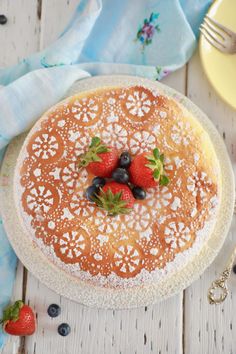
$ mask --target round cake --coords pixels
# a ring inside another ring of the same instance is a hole
[[[143,86],[132,86],[128,87],[107,87],[78,94],[61,102],[44,114],[31,130],[26,139],[19,155],[14,175],[15,201],[18,215],[24,230],[45,256],[58,267],[81,280],[97,286],[113,288],[122,288],[145,285],[158,281],[182,268],[198,254],[208,239],[214,227],[221,195],[221,177],[219,164],[209,137],[195,118],[178,102],[156,91]],[[85,167],[80,166],[81,157],[88,151],[93,137],[99,137],[103,143],[115,148],[120,153],[128,151],[133,158],[144,153],[149,153],[158,148],[164,156],[163,164],[169,183],[146,189],[146,199],[135,201],[129,213],[112,216],[87,198],[85,192],[95,176]]]

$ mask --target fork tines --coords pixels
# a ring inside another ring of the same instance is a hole
[[[206,15],[203,22],[200,27],[200,30],[203,35],[208,42],[221,51],[227,53],[235,53],[236,51],[236,33],[235,33],[224,26],[214,19],[213,19],[207,15]]]

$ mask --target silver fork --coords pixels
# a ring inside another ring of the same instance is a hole
[[[226,27],[214,19],[207,15],[206,15],[203,22],[200,27],[200,30],[202,34],[209,43],[218,49],[222,52],[230,54],[232,54],[236,53],[236,33],[230,30]]]

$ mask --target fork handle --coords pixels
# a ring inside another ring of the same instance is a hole
[[[210,304],[219,304],[223,302],[226,298],[229,292],[227,284],[227,280],[229,279],[234,261],[236,254],[236,246],[231,254],[226,266],[223,272],[221,273],[219,278],[212,282],[211,286],[208,291],[208,300]],[[217,297],[215,294],[215,290],[220,290],[220,293]]]

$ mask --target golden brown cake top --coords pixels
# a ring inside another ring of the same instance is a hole
[[[18,180],[16,200],[19,210],[19,214],[28,232],[50,260],[66,271],[80,278],[102,286],[117,287],[133,286],[157,280],[181,267],[198,252],[206,241],[214,224],[220,192],[220,176],[218,162],[208,135],[190,113],[174,100],[142,86],[135,86],[126,88],[107,88],[84,93],[70,98],[56,105],[40,119],[28,136],[18,159],[17,170],[20,176]],[[129,214],[112,217],[85,198],[84,191],[91,183],[93,177],[84,169],[78,169],[79,156],[87,150],[93,136],[98,136],[106,143],[117,148],[121,152],[127,149],[133,156],[157,147],[165,154],[165,168],[170,181],[168,186],[149,189],[145,200],[135,202],[133,211]]]

